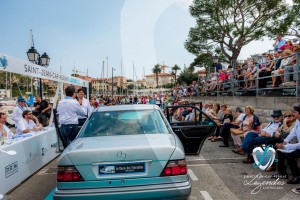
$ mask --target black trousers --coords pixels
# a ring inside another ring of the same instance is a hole
[[[263,78],[264,77],[271,76],[271,72],[269,71],[264,70],[260,72],[259,75],[260,78],[262,78],[264,79],[259,79],[259,88],[266,88],[267,84],[267,81],[271,78]]]
[[[220,130],[220,135],[223,139],[224,146],[225,145],[229,145],[228,141],[230,134],[230,128],[239,128],[239,126],[234,125],[230,123],[225,123],[221,129]]]
[[[290,153],[284,153],[280,151],[278,151],[278,172],[284,174],[286,174],[286,166],[285,162],[286,160],[291,170],[293,177],[295,177],[300,176],[299,170],[297,164],[297,158],[300,158],[300,149],[298,150],[296,150]]]

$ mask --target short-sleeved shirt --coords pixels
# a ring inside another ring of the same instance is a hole
[[[236,121],[240,121],[241,122],[238,126],[242,127],[241,126],[243,121],[243,117],[244,118],[246,114],[245,113],[241,113],[243,114],[240,114],[236,120]]]
[[[39,102],[37,102],[37,105],[41,106],[38,108],[38,112],[41,113],[42,111],[43,110],[47,108],[48,108],[48,104],[49,104],[46,100],[42,100],[39,104]]]
[[[23,131],[27,129],[32,129],[37,127],[33,120],[29,120],[28,123],[24,118],[18,122],[16,132],[17,135],[23,134]]]

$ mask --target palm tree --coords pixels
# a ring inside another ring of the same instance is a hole
[[[157,86],[155,87],[158,87],[158,74],[161,73],[161,69],[162,70],[159,64],[156,64],[152,70],[152,71],[156,76],[156,80]]]
[[[177,71],[182,69],[177,65],[175,64],[172,68],[173,72],[174,70],[175,78],[175,86],[177,82]]]

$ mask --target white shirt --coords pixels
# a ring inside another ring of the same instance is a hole
[[[273,122],[275,121],[271,122],[264,128],[261,130],[266,132],[272,137],[273,137],[275,132],[276,132],[276,130],[280,127],[282,123],[280,122]]]
[[[7,134],[7,138],[12,138],[14,134],[13,133],[4,123],[2,126],[4,130]],[[0,136],[2,136],[2,132],[0,129]]]
[[[78,124],[78,118],[80,115],[83,119],[84,118],[86,114],[85,113],[77,100],[73,99],[70,97],[65,97],[67,98],[63,99],[58,103],[57,112],[59,115],[59,123],[62,124],[66,125],[69,124]]]
[[[23,119],[23,115],[22,117],[23,111],[28,110],[32,110],[28,107],[21,107],[18,103],[17,105],[13,110],[13,112],[11,118],[14,122],[15,120],[15,124],[16,124],[21,120]]]
[[[24,133],[23,131],[27,129],[30,129],[37,128],[37,127],[34,121],[32,120],[27,121],[23,118],[18,122],[16,131],[16,135],[19,135]]]
[[[83,118],[86,118],[86,116],[90,116],[93,110],[89,102],[90,101],[85,98],[82,99],[82,103],[81,107],[83,111],[85,114],[85,116],[84,117],[80,116],[77,117],[81,119]]]
[[[287,137],[284,141],[285,141],[289,144],[284,145],[284,149],[283,152],[292,152],[296,150],[300,150],[300,123],[298,119],[297,118],[295,125],[295,126]],[[295,137],[297,137],[298,143],[292,144],[288,143]]]
[[[236,120],[236,121],[240,121],[242,122],[238,125],[240,128],[243,122],[243,118],[244,118],[246,114],[245,113],[241,113],[243,114],[240,114]]]

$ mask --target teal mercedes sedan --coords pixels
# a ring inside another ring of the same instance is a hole
[[[187,200],[191,191],[191,183],[188,175],[184,149],[181,142],[172,129],[166,118],[159,107],[154,105],[123,105],[117,106],[101,107],[94,111],[85,123],[77,137],[64,151],[61,155],[58,161],[57,180],[57,185],[54,195],[54,200],[64,199],[77,200],[90,199],[113,200],[134,200],[138,199],[147,200],[153,200],[157,199],[162,200]]]

